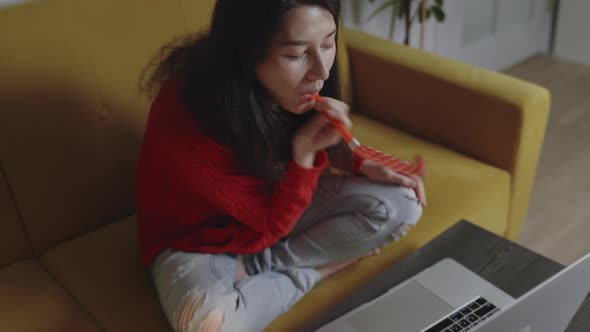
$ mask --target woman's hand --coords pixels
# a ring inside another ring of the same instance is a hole
[[[388,168],[369,160],[364,160],[361,165],[360,172],[372,180],[376,181],[392,183],[398,184],[405,187],[414,189],[415,192],[418,199],[423,206],[427,206],[426,198],[423,180],[420,176],[416,175],[409,177],[398,173]]]
[[[316,152],[337,144],[342,138],[337,130],[326,117],[320,112],[325,112],[337,120],[343,123],[347,128],[351,128],[352,124],[348,117],[349,109],[348,105],[335,99],[327,97],[323,97],[321,102],[310,101],[300,107],[315,108],[319,113],[314,116],[309,123],[300,128],[293,138],[293,158],[296,164],[306,168],[312,168],[314,163]]]

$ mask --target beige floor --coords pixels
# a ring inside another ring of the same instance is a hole
[[[509,74],[547,87],[552,92],[552,107],[544,144],[533,191],[528,215],[519,243],[563,264],[568,264],[590,251],[590,67],[547,56],[536,56],[504,71]]]

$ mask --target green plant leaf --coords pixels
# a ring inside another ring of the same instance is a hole
[[[442,22],[445,20],[446,16],[444,12],[441,8],[437,6],[432,6],[434,7],[431,7],[432,12],[435,16],[435,17],[438,22]]]
[[[401,0],[390,0],[384,3],[380,6],[368,16],[367,21],[371,20],[373,18],[378,14],[388,7]],[[375,0],[371,1],[372,2]]]
[[[445,6],[444,5],[444,0],[435,0],[435,2],[436,6],[441,7]],[[369,0],[372,2],[375,0]]]

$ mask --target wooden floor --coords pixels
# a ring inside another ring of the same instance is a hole
[[[541,85],[549,89],[552,95],[551,112],[528,214],[523,231],[518,242],[526,247],[563,264],[568,264],[590,251],[590,67],[547,56],[535,56],[504,71],[509,74]]]

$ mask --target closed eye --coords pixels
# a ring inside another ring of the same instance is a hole
[[[285,58],[292,60],[297,60],[303,57],[303,55],[284,55]]]

